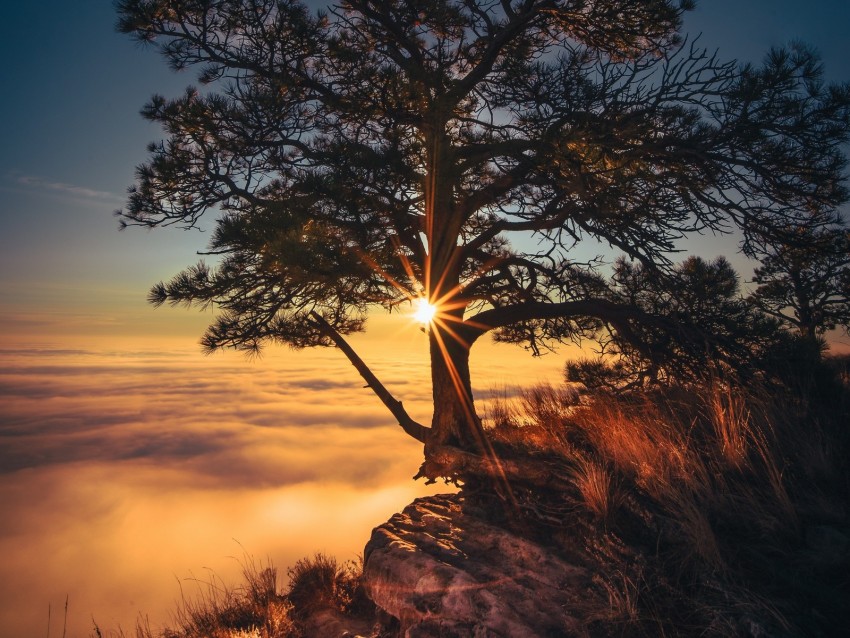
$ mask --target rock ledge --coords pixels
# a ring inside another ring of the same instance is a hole
[[[441,495],[416,500],[374,531],[365,549],[364,581],[368,595],[382,611],[398,621],[398,635],[406,638],[469,637],[477,638],[555,636],[585,636],[580,623],[569,614],[570,593],[586,587],[591,579],[586,569],[568,564],[552,554],[551,550],[486,521],[465,506],[461,495]]]

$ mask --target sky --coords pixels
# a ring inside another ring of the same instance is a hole
[[[207,238],[199,232],[132,229],[119,233],[112,212],[122,206],[135,166],[146,159],[145,144],[162,136],[137,113],[154,92],[173,97],[195,81],[190,73],[172,74],[157,55],[114,31],[115,16],[109,0],[10,2],[0,26],[3,98],[0,105],[0,541],[0,638],[46,633],[60,634],[62,609],[68,597],[68,637],[89,635],[92,616],[102,628],[131,627],[139,614],[148,616],[154,629],[167,621],[180,592],[211,576],[235,579],[244,552],[284,568],[303,556],[322,550],[348,560],[362,550],[370,530],[427,488],[411,481],[422,451],[400,431],[339,352],[272,349],[255,361],[230,352],[203,358],[196,343],[210,315],[182,309],[153,309],[144,302],[149,286],[191,264]],[[768,47],[799,39],[820,49],[829,80],[850,81],[849,1],[704,0],[685,25],[724,58],[758,62]],[[406,316],[377,316],[353,343],[383,381],[421,422],[429,419],[425,338]],[[518,348],[480,344],[473,351],[473,381],[477,396],[511,393],[516,385],[557,379],[568,351],[534,360]],[[704,257],[733,256],[734,240],[706,238],[696,247]]]

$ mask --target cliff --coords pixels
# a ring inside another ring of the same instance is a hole
[[[374,529],[365,549],[363,565],[343,565],[320,553],[291,567],[288,592],[277,594],[273,569],[249,575],[246,593],[213,605],[227,627],[264,638],[614,638],[656,636],[735,638],[846,636],[850,620],[850,539],[848,395],[837,393],[835,400],[814,402],[774,395],[748,395],[730,387],[676,388],[659,393],[576,404],[545,388],[526,398],[533,410],[501,419],[489,431],[505,482],[467,481],[460,493],[418,499]],[[189,607],[192,622],[178,635],[193,638],[209,637],[205,612],[203,628],[194,619],[195,606]]]
[[[568,612],[571,597],[588,589],[592,575],[585,568],[565,562],[545,546],[486,520],[476,508],[467,506],[462,495],[444,495],[416,500],[374,531],[365,551],[364,580],[367,594],[391,622],[398,634],[407,638],[466,636],[479,638],[525,636],[578,636],[583,635],[581,623]]]

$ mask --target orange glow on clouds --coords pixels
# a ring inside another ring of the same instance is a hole
[[[130,633],[139,613],[149,616],[154,631],[169,621],[181,584],[192,595],[188,577],[206,578],[208,566],[229,583],[238,583],[240,545],[262,562],[268,556],[282,574],[295,560],[321,550],[347,560],[362,551],[372,529],[418,496],[447,490],[445,485],[426,486],[411,480],[422,460],[422,446],[405,435],[340,352],[330,348],[301,351],[273,348],[257,361],[229,351],[204,358],[192,337],[143,336],[42,333],[25,334],[22,326],[0,338],[0,498],[0,627],[11,635],[44,635],[49,603],[52,607],[52,633],[57,636],[66,594],[69,598],[68,635],[89,635],[92,615],[104,631],[121,626]],[[354,347],[417,421],[429,423],[432,401],[427,360],[427,337],[407,318],[393,314],[370,320],[368,333],[350,338]],[[518,349],[480,342],[473,350],[473,378],[480,412],[487,409],[486,393],[495,387],[502,396],[520,369],[524,381],[551,380],[560,373],[561,358],[535,360]],[[185,315],[180,309],[158,312]]]
[[[1,352],[0,393],[2,400],[0,462],[0,556],[0,626],[11,635],[43,634],[50,603],[54,619],[69,595],[69,635],[89,635],[92,615],[103,628],[132,627],[139,612],[149,615],[154,629],[167,621],[180,592],[176,582],[211,567],[228,582],[238,582],[239,565],[227,557],[242,554],[234,538],[259,559],[269,556],[282,572],[298,558],[321,550],[348,560],[361,552],[372,528],[417,496],[436,491],[410,480],[422,458],[420,446],[403,434],[357,379],[332,350],[317,351],[312,358],[296,356],[286,365],[267,360],[251,362],[235,356],[204,358],[192,352],[51,350],[18,349]],[[409,396],[412,407],[427,403],[427,389],[388,370],[385,376]]]

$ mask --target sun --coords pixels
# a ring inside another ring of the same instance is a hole
[[[424,325],[427,325],[431,323],[437,311],[436,307],[427,301],[426,297],[420,297],[414,300],[414,308],[413,318],[418,322]]]

